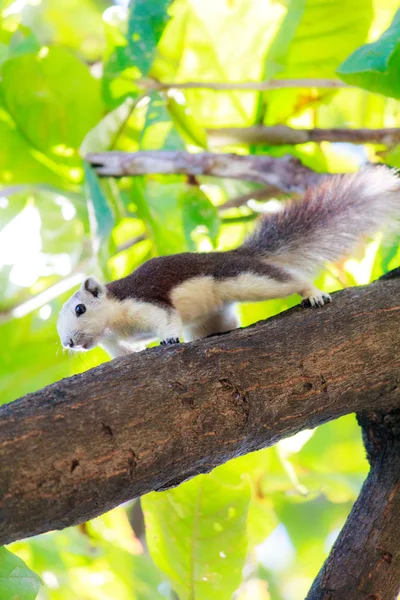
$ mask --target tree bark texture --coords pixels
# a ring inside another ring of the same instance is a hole
[[[335,293],[333,303],[318,310],[295,308],[254,326],[187,344],[154,348],[111,361],[87,372],[61,381],[0,408],[0,544],[86,521],[130,499],[154,490],[166,489],[235,457],[270,445],[303,429],[310,428],[355,411],[400,408],[400,350],[399,346],[400,308],[400,280],[395,278]]]
[[[266,184],[284,192],[302,192],[306,188],[319,182],[322,176],[305,166],[297,159],[289,155],[279,158],[268,156],[225,154],[215,154],[208,152],[192,154],[181,151],[143,151],[132,153],[117,151],[88,154],[85,158],[96,170],[99,175],[116,177],[151,174],[185,174],[191,176],[207,175],[211,176],[244,180]]]
[[[400,591],[400,409],[387,412],[378,411],[372,412],[365,411],[358,414],[358,419],[363,431],[363,437],[371,467],[371,470],[347,521],[336,542],[329,557],[315,580],[306,600],[396,600]]]

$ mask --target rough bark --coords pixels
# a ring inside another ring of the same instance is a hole
[[[358,419],[363,431],[364,441],[371,466],[371,470],[347,521],[336,542],[329,557],[315,580],[306,600],[396,600],[400,591],[400,409],[385,413],[380,411],[359,413]]]
[[[96,170],[99,175],[116,177],[152,174],[183,174],[191,176],[206,175],[225,178],[230,178],[257,182],[271,186],[285,192],[301,192],[307,187],[318,183],[322,176],[301,164],[299,160],[291,156],[286,156],[279,158],[268,156],[225,154],[215,154],[207,152],[192,154],[180,151],[143,151],[132,153],[115,151],[88,154],[85,158]]]
[[[318,310],[295,308],[254,326],[189,344],[155,348],[106,363],[85,373],[66,379],[0,408],[0,544],[88,520],[129,499],[154,490],[165,489],[197,474],[206,472],[232,458],[266,446],[306,428],[311,428],[354,411],[392,409],[400,406],[399,378],[400,279],[393,279],[343,291],[334,295],[334,302]]]
[[[376,129],[362,128],[358,129],[340,128],[329,128],[297,129],[282,125],[268,127],[259,125],[243,128],[232,127],[207,129],[208,137],[212,145],[224,146],[245,143],[251,144],[260,143],[275,145],[296,145],[311,142],[320,142],[324,141],[337,142],[347,142],[355,144],[374,143],[392,147],[400,142],[400,128],[386,128]]]

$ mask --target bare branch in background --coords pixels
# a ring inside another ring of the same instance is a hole
[[[117,246],[116,251],[116,253],[119,253],[128,249],[147,239],[147,235],[146,234],[142,234],[135,237],[128,241]]]
[[[92,153],[87,155],[86,159],[95,169],[99,176],[117,177],[152,174],[181,174],[197,176],[201,175],[246,180],[264,184],[285,192],[302,192],[307,187],[315,184],[321,180],[322,175],[305,166],[297,159],[289,155],[279,158],[264,155],[258,156],[253,155],[219,154],[205,152],[193,154],[181,151],[142,151],[133,153],[113,151],[115,152]]]
[[[305,88],[318,88],[339,89],[352,87],[337,79],[310,78],[296,79],[275,79],[266,81],[234,82],[202,82],[198,81],[182,82],[160,82],[155,79],[149,78],[144,78],[137,82],[140,87],[150,91],[154,90],[159,91],[171,89],[204,89],[218,91],[264,91],[282,89]]]
[[[385,145],[391,147],[400,143],[400,128],[387,128],[375,129],[361,128],[357,129],[339,128],[322,129],[318,128],[310,129],[297,129],[282,125],[268,127],[259,125],[243,128],[231,127],[206,129],[211,146],[222,146],[242,144],[252,144],[291,145],[325,141],[334,142],[346,142],[356,144],[372,143]]]

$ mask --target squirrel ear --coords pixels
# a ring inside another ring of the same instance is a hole
[[[88,292],[94,296],[96,298],[98,298],[102,296],[105,292],[105,287],[93,277],[92,278],[91,276],[86,278],[82,284],[81,289]]]

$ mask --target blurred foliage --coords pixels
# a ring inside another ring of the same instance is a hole
[[[0,597],[5,599],[8,598],[25,598],[28,600],[34,600],[36,597],[41,584],[40,578],[27,567],[21,559],[4,548],[0,548]]]
[[[373,43],[358,48],[341,66],[338,71],[339,75],[349,84],[356,85],[375,92],[379,92],[388,96],[400,99],[400,83],[398,75],[400,68],[400,8],[396,14],[390,27],[382,35],[378,40]]]
[[[231,249],[242,241],[257,214],[274,206],[253,201],[237,208],[222,211],[223,202],[259,188],[252,183],[204,177],[158,176],[101,180],[81,159],[86,153],[110,150],[211,150],[206,128],[284,123],[294,127],[392,127],[400,125],[399,94],[399,14],[396,0],[344,0],[340,5],[330,0],[195,0],[115,2],[104,0],[1,0],[0,5],[0,333],[0,403],[4,403],[67,376],[91,368],[108,358],[101,350],[74,356],[61,352],[54,325],[60,306],[88,272],[109,279],[123,276],[152,256],[189,250]],[[149,494],[143,501],[148,543],[142,535],[137,501],[81,526],[19,542],[0,550],[0,599],[40,600],[126,600],[234,598],[238,600],[298,600],[303,598],[344,522],[368,469],[355,419],[350,416],[282,442],[275,447],[242,457],[167,492]],[[361,147],[327,143],[278,148],[260,144],[223,147],[219,151],[281,155],[291,153],[316,171],[352,171],[368,159],[400,166],[400,149],[369,145]],[[317,282],[326,291],[370,281],[399,263],[400,254],[395,239],[383,244],[378,236],[353,258],[330,266]],[[339,90],[299,88],[268,91],[216,91],[201,89],[145,91],[152,78],[164,81],[257,81],[267,78],[335,77],[335,72],[354,87]],[[242,326],[273,315],[299,302],[296,297],[239,307]]]

